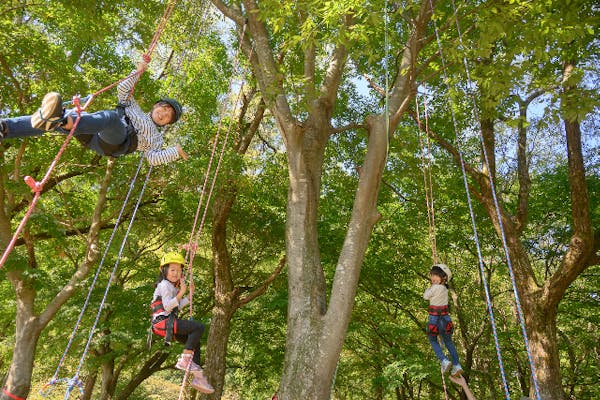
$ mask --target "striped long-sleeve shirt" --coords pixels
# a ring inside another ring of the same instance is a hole
[[[163,149],[163,136],[151,118],[151,113],[147,113],[143,112],[138,104],[130,94],[135,85],[139,79],[140,74],[134,74],[118,84],[117,93],[119,103],[125,106],[125,113],[137,133],[137,138],[138,142],[137,149],[143,152],[150,165],[154,166],[167,163],[175,160],[180,157],[176,147],[174,146]]]

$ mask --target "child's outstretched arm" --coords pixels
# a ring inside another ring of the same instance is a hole
[[[139,80],[141,75],[147,68],[150,58],[148,55],[144,54],[141,61],[138,62],[136,70],[132,71],[129,77],[120,82],[117,87],[117,95],[119,103],[126,103],[130,99],[132,91],[136,84]]]

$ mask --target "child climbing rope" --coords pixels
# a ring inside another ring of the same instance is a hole
[[[428,326],[427,330],[429,340],[433,349],[441,364],[442,372],[447,373],[452,367],[451,376],[459,376],[462,372],[462,368],[460,365],[457,351],[452,340],[453,326],[449,313],[448,300],[448,288],[447,283],[452,278],[452,274],[449,268],[444,264],[434,264],[430,271],[431,286],[425,290],[423,297],[430,302],[429,309]],[[441,337],[450,355],[452,362],[445,357],[438,339],[438,335]]]
[[[159,266],[160,274],[158,278],[151,305],[152,311],[152,331],[156,334],[165,338],[165,344],[169,345],[173,339],[186,345],[175,366],[179,370],[190,371],[194,376],[191,385],[200,392],[209,394],[214,392],[214,388],[210,385],[204,376],[200,363],[200,342],[204,329],[204,324],[191,320],[185,320],[177,318],[177,314],[180,309],[189,304],[189,297],[185,296],[187,287],[182,277],[185,261],[182,255],[176,252],[168,252],[162,258]],[[190,282],[189,292],[193,295],[194,287],[193,282]]]
[[[115,110],[105,110],[92,113],[83,112],[75,130],[74,135],[84,146],[102,156],[111,156],[115,157],[131,153],[137,150],[144,152],[146,158],[151,165],[165,164],[180,158],[189,159],[179,144],[162,150],[163,135],[158,128],[176,122],[182,114],[182,107],[175,99],[162,98],[156,102],[149,113],[143,112],[131,94],[141,74],[147,67],[150,57],[146,55],[131,75],[118,84],[117,94],[119,103]],[[62,96],[55,92],[51,92],[45,95],[40,108],[32,116],[22,116],[0,120],[0,139],[7,139],[19,137],[39,136],[48,130],[67,135],[73,127],[77,115],[75,111],[63,109]]]

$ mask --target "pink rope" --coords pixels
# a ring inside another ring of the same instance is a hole
[[[192,282],[193,278],[193,261],[199,240],[199,236],[202,231],[215,184],[233,123],[231,120],[224,139],[220,154],[214,173],[199,227],[196,232],[196,227],[210,172],[222,126],[223,117],[220,117],[217,130],[205,176],[200,197],[195,216],[189,241],[186,246],[186,258],[188,261],[188,282]],[[189,366],[182,380],[179,393],[178,400],[183,400],[185,391],[186,382],[189,376]],[[238,57],[245,34],[246,24],[244,24],[240,38],[240,42],[234,60],[234,65],[233,70],[237,69]],[[234,103],[233,113],[235,113],[244,85],[243,81]],[[190,319],[193,315],[193,292],[189,293],[189,309]],[[231,93],[233,77],[229,82],[227,93]]]
[[[225,137],[218,162],[213,175],[213,178],[202,216],[199,228],[196,230],[198,219],[205,195],[206,187],[209,177],[217,145],[220,135],[223,123],[223,118],[221,117],[218,124],[217,131],[211,152],[202,188],[200,197],[188,243],[185,247],[186,249],[186,258],[188,261],[188,282],[191,282],[193,278],[193,262],[196,252],[200,234],[203,228],[208,208],[219,170],[231,129],[231,122]],[[245,36],[246,24],[244,24],[242,31],[238,48],[234,60],[233,70],[237,69],[239,54],[241,50],[241,45]],[[193,315],[193,293],[190,292],[189,301],[189,309],[190,319]],[[237,105],[244,86],[243,82],[234,104],[234,112],[237,108]],[[230,79],[228,86],[227,93],[231,93],[234,79]]]

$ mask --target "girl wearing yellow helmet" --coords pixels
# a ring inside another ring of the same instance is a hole
[[[176,368],[192,372],[194,376],[191,384],[198,391],[209,394],[214,392],[214,388],[210,385],[204,376],[200,364],[200,343],[204,330],[204,325],[194,320],[185,320],[177,318],[178,311],[189,304],[189,298],[186,294],[188,288],[183,278],[184,257],[176,252],[170,252],[163,256],[159,265],[160,274],[157,281],[151,305],[152,311],[152,332],[165,338],[165,344],[170,345],[172,338],[185,345],[184,349],[175,366]],[[194,288],[192,280],[189,287],[190,294],[193,294]]]

